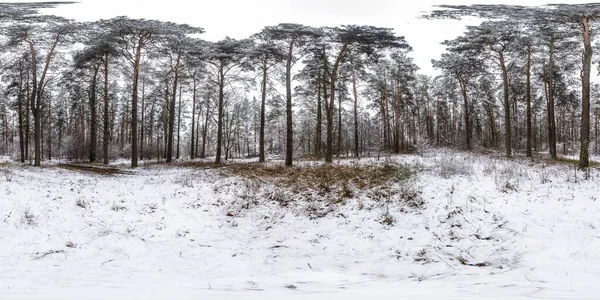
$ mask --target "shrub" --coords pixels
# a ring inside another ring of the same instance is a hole
[[[78,198],[80,199],[77,199],[75,204],[77,204],[75,205],[84,209],[87,209],[89,205],[88,204],[86,200],[82,198]]]
[[[500,190],[501,192],[506,193],[513,192],[517,192],[518,190],[518,186],[516,182],[514,183],[509,180],[507,180],[501,185]]]
[[[426,138],[420,137],[419,139],[418,137],[416,144],[413,145],[414,149],[417,154],[423,155],[431,150],[434,146],[432,141]]]
[[[439,176],[446,179],[456,175],[470,176],[473,172],[473,168],[472,165],[468,163],[463,159],[459,159],[457,156],[450,153],[446,153],[440,157],[436,167]]]
[[[35,226],[38,224],[37,220],[37,216],[36,216],[32,213],[30,208],[29,207],[24,210],[21,222],[29,226]]]
[[[4,174],[5,178],[7,182],[11,182],[13,178],[14,174],[10,169],[3,169],[2,171]]]
[[[411,185],[405,185],[407,186],[403,186],[400,190],[400,197],[401,201],[411,208],[421,208],[425,203],[424,199],[421,196],[421,192],[419,191]]]
[[[187,187],[189,188],[194,187],[193,180],[193,178],[188,177],[184,176],[180,176],[170,181],[173,183],[177,184],[181,184],[182,187]]]
[[[127,207],[124,206],[116,203],[114,203],[111,208],[111,210],[116,211],[127,210]]]
[[[379,222],[384,225],[391,226],[395,223],[395,218],[391,215],[389,211],[389,207],[387,207],[385,212],[382,215]]]

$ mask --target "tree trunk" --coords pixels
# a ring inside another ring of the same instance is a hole
[[[430,102],[430,97],[428,92],[429,84],[430,83],[426,82],[425,90],[426,102],[426,127],[428,139],[429,143],[434,141],[434,127],[432,115],[431,110],[432,110]]]
[[[207,102],[207,106],[206,109],[207,109],[203,127],[202,136],[202,144],[201,153],[200,157],[205,159],[207,139],[208,128],[210,115],[210,95],[209,97],[206,102]]]
[[[47,135],[48,133],[48,142],[47,146],[48,150],[48,158],[49,162],[52,158],[52,108],[51,97],[48,97],[48,120],[47,124],[48,128]]]
[[[382,134],[384,150],[385,149],[387,150],[389,146],[388,141],[388,137],[387,124],[388,120],[387,111],[387,84],[384,84],[382,92],[382,96],[380,108],[380,113],[382,120]],[[385,77],[384,80],[386,80]]]
[[[554,101],[553,67],[554,41],[554,36],[551,36],[550,40],[549,49],[549,63],[547,75],[548,76],[547,83],[547,107],[548,129],[548,136],[549,150],[552,159],[557,159],[556,142],[556,127],[554,111],[555,110]]]
[[[23,97],[23,72],[22,59],[19,62],[19,80],[18,103],[18,113],[19,135],[20,157],[20,162],[23,163],[25,162],[25,149],[24,130],[23,109],[22,105]]]
[[[339,89],[338,98],[338,129],[337,142],[337,146],[336,157],[338,157],[339,158],[342,146],[342,89]]]
[[[103,128],[104,126],[103,139],[103,163],[108,166],[109,160],[109,155],[108,153],[110,136],[109,125],[109,105],[108,84],[108,52],[104,57],[104,121]]]
[[[170,99],[169,110],[168,129],[166,162],[168,163],[172,162],[173,154],[174,131],[175,111],[175,105],[177,98],[177,88],[179,76],[179,69],[181,57],[180,53],[177,54],[175,69],[174,67],[174,77],[172,93],[172,99]]]
[[[335,103],[335,82],[337,78],[337,73],[341,59],[348,46],[347,44],[344,44],[340,50],[337,57],[335,62],[331,73],[330,92],[330,96],[329,105],[327,108],[327,142],[326,157],[325,159],[326,163],[332,163],[333,149],[333,111]]]
[[[458,79],[462,94],[463,98],[464,110],[465,132],[466,149],[471,151],[472,147],[471,142],[471,137],[472,133],[470,119],[470,112],[468,100],[465,80],[459,75],[457,73],[457,79]]]
[[[181,118],[181,113],[182,89],[182,84],[180,81],[179,86],[179,94],[178,111],[178,115],[177,134],[177,142],[176,157],[177,161],[180,157],[180,138]]]
[[[128,105],[127,107],[126,104],[122,104],[123,108],[123,112],[121,115],[121,122],[119,139],[120,141],[120,150],[122,153],[124,149],[125,137],[126,117],[125,113],[128,109]]]
[[[530,41],[527,46],[527,60],[526,73],[527,71],[526,78],[526,100],[527,112],[526,110],[527,118],[527,142],[526,157],[532,157],[532,122],[531,99],[531,62],[532,46]]]
[[[354,100],[354,108],[353,106],[354,114],[354,153],[355,157],[359,157],[360,156],[359,147],[359,134],[358,113],[358,98],[357,93],[356,76],[355,71],[353,68],[352,77],[353,92]]]
[[[316,157],[320,159],[322,156],[322,96],[322,88],[326,89],[324,82],[325,76],[321,74],[320,69],[317,73],[316,83],[317,93],[316,119],[315,137],[314,148],[314,152]]]
[[[499,51],[498,54],[499,58],[499,62],[502,70],[503,88],[503,94],[504,102],[503,102],[505,110],[505,152],[507,157],[512,157],[511,126],[510,112],[509,93],[509,85],[508,74],[505,63],[503,52]]]
[[[401,125],[400,121],[401,107],[401,95],[399,81],[395,79],[396,83],[396,92],[394,104],[394,126],[395,130],[394,131],[394,151],[397,155],[401,150],[401,138],[403,142],[403,134],[401,134]]]
[[[140,135],[140,140],[139,138],[140,146],[140,158],[143,162],[144,158],[145,160],[144,155],[145,133],[145,112],[146,108],[145,97],[145,76],[143,76],[142,79],[142,89],[141,110],[141,114]]]
[[[599,117],[600,111],[598,107],[598,105],[596,105],[595,111],[594,116],[595,114],[595,124],[594,128],[595,144],[595,152],[598,153],[599,151],[599,147],[598,149],[599,143]]]
[[[263,65],[262,67],[263,75],[261,87],[261,95],[260,118],[259,141],[259,162],[265,162],[265,137],[264,133],[265,129],[265,107],[266,101],[268,73],[267,72],[268,69],[267,64],[267,60],[266,56],[263,60]]]
[[[137,129],[138,124],[137,119],[138,93],[138,86],[139,76],[141,57],[141,52],[143,47],[144,41],[144,37],[140,36],[135,52],[134,64],[133,73],[132,94],[131,111],[131,137],[132,135],[131,144],[131,167],[135,169],[138,165],[138,152]]]
[[[41,80],[38,87],[37,76],[37,58],[34,46],[34,42],[30,40],[26,36],[24,40],[28,43],[30,52],[32,77],[31,110],[34,117],[34,141],[35,157],[34,166],[41,166],[41,118],[41,94],[40,90],[43,85],[43,80]],[[58,34],[53,46],[48,54],[46,61],[46,68],[44,71],[42,78],[43,78],[49,64],[52,53],[53,53],[54,47],[58,41]]]
[[[219,88],[218,111],[218,122],[217,135],[216,154],[215,163],[221,163],[222,141],[223,130],[224,96],[224,83],[225,85],[224,78],[223,67],[222,63],[219,67]]]
[[[26,104],[25,113],[25,159],[27,162],[30,158],[29,154],[30,132],[30,123],[31,99],[31,93],[29,79],[29,72],[28,72],[26,88],[26,97],[25,106]]]
[[[97,94],[96,90],[97,86],[97,76],[100,68],[100,64],[94,66],[94,69],[90,89],[90,143],[89,162],[96,162],[97,136],[98,129],[97,118]]]
[[[292,96],[291,77],[291,73],[293,53],[295,38],[292,38],[289,45],[286,67],[286,72],[285,76],[286,84],[286,145],[286,151],[285,166],[292,166],[293,164],[292,160],[293,156],[293,131],[292,108]]]
[[[34,121],[34,166],[41,166],[40,145],[40,116],[41,112],[39,111],[40,107],[39,103],[37,76],[37,59],[33,44],[33,42],[29,42],[31,58],[32,80],[32,87],[30,100],[31,104],[30,106]]]
[[[194,160],[196,156],[195,147],[195,138],[196,138],[195,134],[196,124],[195,120],[196,112],[196,101],[197,83],[196,72],[195,70],[192,76],[193,78],[193,82],[192,109],[192,116],[191,121],[192,119],[191,130],[192,128],[191,135],[191,136],[190,159]]]
[[[534,151],[538,151],[538,145],[537,128],[535,127],[537,124],[537,114],[533,114],[533,134],[532,132],[533,138],[533,147]]]
[[[589,154],[590,132],[590,79],[592,58],[593,52],[591,44],[591,36],[588,16],[581,19],[581,24],[583,28],[583,40],[584,46],[583,61],[582,84],[582,110],[580,136],[581,145],[580,150],[579,169],[584,170],[589,167]]]

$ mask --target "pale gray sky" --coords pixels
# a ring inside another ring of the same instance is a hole
[[[425,11],[431,10],[433,5],[446,4],[498,4],[539,5],[551,3],[586,3],[591,1],[549,0],[470,0],[454,1],[428,0],[274,0],[176,0],[156,1],[124,0],[80,0],[78,4],[66,5],[45,12],[55,14],[80,21],[88,21],[124,15],[134,18],[156,19],[188,24],[204,28],[207,32],[201,36],[206,40],[215,41],[228,36],[235,38],[244,38],[259,31],[265,26],[286,22],[300,23],[315,26],[333,26],[349,24],[369,25],[394,28],[396,34],[404,36],[414,50],[412,55],[424,74],[432,74],[431,59],[438,58],[444,47],[438,43],[447,39],[451,39],[462,33],[467,22],[462,22],[451,20],[425,20],[417,18]],[[36,2],[8,0],[4,2]]]

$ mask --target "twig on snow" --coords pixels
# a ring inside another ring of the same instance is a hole
[[[53,254],[64,253],[64,250],[50,250],[46,252],[36,252],[33,257],[34,260],[38,260],[43,258],[49,255]]]
[[[438,255],[434,253],[431,253],[440,259],[442,261],[452,268],[454,270],[456,270],[454,267],[445,260],[443,259]]]
[[[530,283],[534,284],[525,274],[524,276]]]

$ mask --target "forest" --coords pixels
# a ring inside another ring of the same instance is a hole
[[[432,73],[419,64],[418,42],[392,28],[369,25],[318,26],[299,23],[271,24],[244,38],[203,39],[206,29],[168,21],[120,16],[83,22],[51,14],[57,10],[90,0],[45,2],[0,3],[0,299],[348,299],[596,299],[600,293],[600,219],[600,137],[600,88],[596,33],[600,26],[600,4],[550,4],[542,6],[494,5],[439,5],[414,17],[422,22],[469,22],[461,34],[441,42],[442,50],[431,61]],[[431,28],[415,28],[424,39],[435,39]],[[175,1],[159,6],[181,9]],[[373,7],[390,2],[372,0]]]
[[[333,157],[356,157],[409,152],[420,147],[454,147],[467,150],[484,149],[504,151],[507,156],[545,152],[555,159],[560,155],[580,155],[579,168],[589,167],[589,151],[598,152],[599,85],[591,83],[593,54],[592,30],[598,9],[595,5],[562,5],[528,8],[504,6],[449,6],[422,17],[429,18],[458,18],[472,16],[489,19],[478,26],[469,26],[462,36],[444,42],[448,51],[432,62],[442,75],[421,74],[410,56],[411,46],[391,29],[371,26],[316,27],[287,23],[267,27],[246,39],[210,42],[200,39],[203,29],[175,23],[122,17],[88,23],[79,23],[54,16],[36,14],[39,8],[69,3],[35,3],[31,4],[2,4],[2,96],[0,104],[1,153],[38,166],[42,160],[62,159],[72,161],[108,162],[120,158],[130,159],[132,168],[141,160],[166,161],[211,157],[218,163],[236,157],[285,157],[285,165],[292,165],[294,157],[309,156],[331,162]]]

